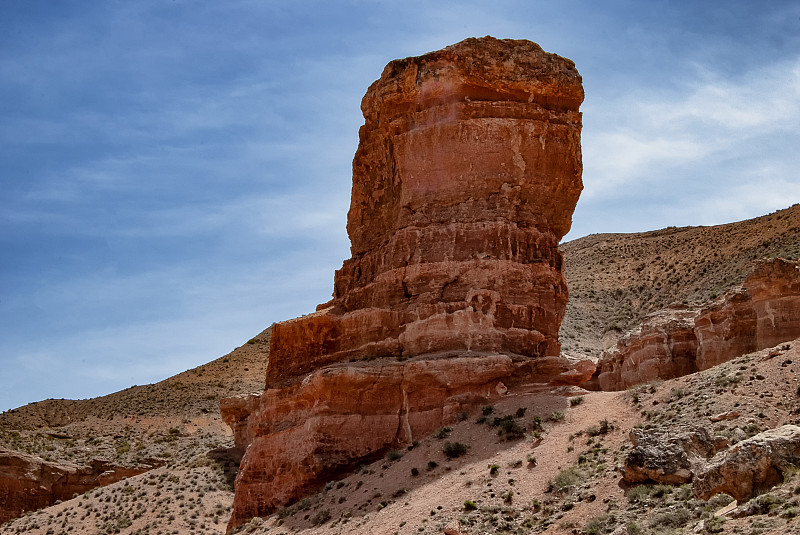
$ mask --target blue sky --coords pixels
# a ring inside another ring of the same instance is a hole
[[[224,355],[273,322],[310,312],[331,295],[333,272],[350,253],[345,228],[350,188],[350,166],[357,143],[361,97],[389,60],[438,49],[471,36],[526,38],[575,61],[584,79],[584,190],[568,240],[595,232],[635,232],[677,225],[716,224],[753,217],[800,202],[800,2],[664,1],[323,2],[146,0],[94,2],[7,0],[0,3],[0,367],[0,411],[45,398],[86,398],[157,380]]]

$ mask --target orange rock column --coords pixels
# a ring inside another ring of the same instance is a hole
[[[389,63],[361,101],[365,120],[353,166],[353,191],[347,226],[353,255],[336,273],[333,299],[313,314],[274,325],[264,394],[258,398],[222,401],[222,416],[236,432],[237,446],[247,447],[237,478],[231,528],[317,490],[326,479],[390,447],[397,447],[452,421],[458,412],[494,400],[519,382],[575,384],[590,378],[595,366],[572,366],[559,355],[558,331],[568,299],[558,242],[571,226],[571,216],[581,190],[580,107],[583,97],[581,78],[571,61],[543,51],[536,43],[488,38],[466,40],[440,51]]]

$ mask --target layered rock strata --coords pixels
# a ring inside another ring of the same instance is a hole
[[[760,265],[744,282],[742,287],[729,292],[711,304],[699,310],[665,310],[648,317],[641,326],[622,338],[615,348],[604,353],[601,358],[591,385],[602,390],[622,390],[634,385],[657,379],[669,379],[709,368],[747,353],[771,347],[800,337],[800,263],[776,259]]]
[[[40,458],[17,452],[0,449],[0,524],[9,520],[20,516],[27,511],[37,510],[51,505],[60,500],[72,499],[75,494],[81,494],[96,487],[108,485],[125,478],[135,476],[153,468],[153,466],[135,467],[121,467],[102,460],[96,460],[86,467],[67,466],[45,461]]]
[[[232,527],[316,489],[327,476],[390,447],[401,446],[453,419],[458,412],[500,396],[516,384],[535,382],[577,384],[589,378],[594,370],[592,363],[573,364],[559,356],[558,331],[568,299],[558,242],[571,226],[571,216],[581,190],[580,105],[583,98],[581,79],[572,61],[544,52],[536,43],[488,38],[466,40],[440,51],[389,63],[361,102],[365,121],[353,165],[353,189],[347,227],[353,256],[335,274],[333,299],[312,314],[274,326],[264,395],[222,402],[223,418],[234,429],[238,446],[248,446],[237,478]]]

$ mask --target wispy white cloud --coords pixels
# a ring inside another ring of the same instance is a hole
[[[14,255],[0,256],[0,365],[28,369],[43,361],[55,371],[37,379],[35,369],[19,384],[0,381],[0,409],[11,399],[29,401],[36,397],[92,395],[159,378],[218,356],[273,321],[308,312],[331,293],[333,272],[349,254],[344,225],[349,201],[351,162],[362,121],[359,105],[363,93],[390,59],[427,52],[474,35],[527,38],[574,60],[585,77],[584,133],[585,191],[575,214],[576,232],[635,230],[755,215],[797,198],[798,80],[796,9],[726,1],[725,18],[704,3],[688,10],[678,4],[592,3],[579,0],[534,3],[519,1],[440,3],[310,2],[284,3],[232,0],[223,5],[148,0],[75,6],[33,1],[2,6],[5,31],[0,36],[0,222],[0,240]],[[66,392],[64,376],[75,388]],[[34,395],[26,385],[42,386]]]
[[[771,64],[750,72],[736,80],[727,80],[705,70],[702,78],[689,83],[685,92],[676,94],[671,92],[657,98],[636,92],[632,94],[622,93],[616,101],[602,103],[603,110],[599,120],[590,116],[598,105],[585,111],[587,116],[584,134],[585,200],[624,198],[626,189],[648,183],[649,187],[675,188],[676,181],[706,179],[722,170],[718,162],[736,159],[752,151],[753,146],[767,144],[788,149],[798,140],[796,124],[800,124],[800,56],[791,61]],[[676,171],[670,181],[663,180],[670,169]],[[795,173],[790,169],[780,169],[784,173]],[[792,177],[787,174],[782,178],[789,181]],[[754,173],[751,180],[759,180]]]

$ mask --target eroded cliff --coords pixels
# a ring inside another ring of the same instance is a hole
[[[535,42],[487,38],[466,40],[440,51],[389,63],[361,102],[365,119],[353,165],[353,188],[348,224],[352,256],[335,275],[333,300],[319,307],[317,313],[274,325],[264,395],[222,401],[222,415],[236,433],[237,445],[248,446],[236,482],[234,509],[229,528],[316,490],[326,477],[391,447],[402,446],[452,420],[460,412],[505,394],[509,388],[526,383],[578,384],[592,376],[593,363],[573,363],[559,356],[558,331],[568,299],[558,242],[571,226],[571,216],[582,188],[580,143],[582,88],[580,76],[571,61],[543,51]]]
[[[26,512],[49,506],[60,500],[69,500],[75,495],[151,470],[154,466],[130,467],[122,467],[103,460],[94,460],[90,466],[80,467],[49,462],[37,457],[7,450],[0,450],[0,523],[19,516]]]
[[[761,264],[744,282],[743,286],[732,290],[706,306],[696,310],[666,309],[650,316],[638,327],[622,338],[616,346],[601,356],[593,382],[595,387],[604,390],[622,390],[634,385],[657,379],[668,379],[707,369],[742,355],[792,340],[800,336],[800,263],[778,259]]]

